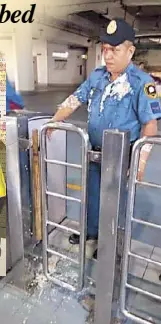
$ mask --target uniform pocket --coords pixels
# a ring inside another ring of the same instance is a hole
[[[121,106],[124,108],[127,108],[131,106],[132,98],[132,94],[129,94],[124,97],[122,99],[119,104]]]
[[[129,94],[127,95],[123,98],[119,104],[118,109],[118,115],[123,118],[121,118],[122,120],[125,119],[125,120],[130,119],[135,120],[137,117],[137,112],[135,110],[135,106],[136,106],[134,102],[135,99],[133,94]]]

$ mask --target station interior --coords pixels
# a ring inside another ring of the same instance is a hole
[[[87,132],[88,111],[86,104],[78,108],[65,123],[67,129],[62,126],[54,131],[50,142],[45,136],[42,129],[55,113],[59,105],[85,81],[93,70],[104,64],[99,36],[102,30],[116,17],[121,17],[134,27],[136,34],[136,51],[132,62],[139,67],[142,62],[145,71],[153,77],[161,101],[161,0],[108,0],[104,1],[82,0],[54,0],[35,0],[36,6],[33,24],[13,24],[9,22],[0,25],[0,51],[5,59],[7,76],[15,90],[20,93],[24,101],[24,109],[8,112],[6,118],[6,145],[2,161],[7,183],[7,206],[1,211],[0,226],[1,253],[0,260],[0,323],[27,324],[73,324],[101,324],[120,323],[161,324],[161,154],[161,120],[158,121],[158,136],[148,160],[142,184],[135,183],[135,198],[133,202],[133,218],[140,222],[131,221],[131,232],[126,233],[130,241],[130,259],[126,270],[127,286],[123,286],[122,263],[124,248],[119,242],[113,251],[116,255],[110,314],[106,322],[106,305],[110,292],[104,292],[100,277],[104,268],[104,279],[110,267],[110,259],[104,261],[103,256],[96,260],[92,257],[97,245],[96,241],[86,241],[85,248],[84,284],[81,290],[77,291],[82,275],[83,246],[71,246],[68,239],[72,231],[81,232],[83,228],[82,221],[83,191],[88,180],[83,178],[85,167],[85,144]],[[6,3],[11,12],[17,9],[24,11],[29,9],[31,4],[28,0],[21,3],[10,1]],[[120,293],[126,290],[125,315],[119,314],[118,308]],[[122,180],[115,180],[116,188],[108,188],[109,194],[113,195],[117,205],[118,187]],[[107,215],[117,210],[107,200]],[[42,168],[42,160],[44,159],[58,161]],[[94,300],[89,298],[88,306],[83,304],[85,298],[96,295]],[[43,208],[47,208],[48,222],[47,226]],[[48,278],[44,273],[43,264],[47,264]],[[46,187],[50,194],[42,196]],[[42,235],[46,227],[47,239]],[[91,150],[90,144],[87,140],[87,149]],[[5,224],[3,214],[7,214]],[[117,160],[117,154],[111,156]],[[103,196],[105,187],[101,189]],[[105,288],[110,287],[105,282]],[[118,224],[118,232],[121,232]],[[6,258],[6,264],[2,261]],[[125,233],[123,228],[123,238]],[[105,243],[105,233],[103,239]]]

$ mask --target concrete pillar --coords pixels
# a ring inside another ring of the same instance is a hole
[[[102,66],[106,65],[104,60],[104,56],[102,54],[101,61],[101,65],[104,65]]]
[[[98,67],[102,65],[102,59],[101,48],[101,44],[93,44],[93,46],[88,49],[88,53],[87,66],[87,77],[88,77],[92,70],[93,70]]]
[[[102,64],[102,57],[101,48],[101,44],[96,44],[96,59],[95,66],[96,68],[101,66]]]
[[[41,39],[43,40],[37,39],[39,40],[33,40],[33,56],[36,57],[37,65],[37,80],[38,84],[42,84],[47,85],[48,83],[48,65],[47,48],[47,40]]]
[[[14,29],[13,38],[13,44],[15,63],[15,87],[17,91],[33,91],[34,89],[34,77],[33,64],[32,43],[32,32],[31,25],[29,24],[18,24],[16,28]]]

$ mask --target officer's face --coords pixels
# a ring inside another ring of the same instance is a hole
[[[112,46],[108,44],[103,44],[102,46],[102,50],[104,58],[105,63],[108,71],[112,73],[119,73],[121,72],[127,67],[131,60],[135,50],[134,46],[129,42],[124,42],[124,43],[117,46]]]

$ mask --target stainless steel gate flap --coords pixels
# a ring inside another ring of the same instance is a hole
[[[60,122],[54,123],[51,122],[43,126],[41,130],[40,139],[41,170],[42,190],[42,198],[43,220],[43,260],[44,272],[47,278],[57,284],[68,289],[75,290],[75,287],[50,275],[48,264],[48,253],[56,255],[64,259],[79,265],[79,282],[78,289],[80,290],[84,287],[85,269],[85,264],[86,230],[86,202],[87,196],[86,192],[87,180],[88,153],[88,148],[89,144],[88,135],[86,131],[71,124],[63,123]],[[80,135],[82,139],[82,144],[81,148],[82,152],[82,162],[80,165],[76,164],[72,164],[65,161],[56,160],[52,160],[48,159],[47,154],[47,139],[46,133],[49,128],[56,130],[62,130],[68,132],[74,132]],[[57,192],[52,192],[48,190],[47,181],[47,164],[51,164],[60,165],[77,169],[81,169],[82,173],[81,184],[82,189],[81,192],[81,199],[61,194]],[[79,203],[81,208],[80,227],[80,232],[66,226],[61,225],[57,222],[51,221],[49,220],[47,200],[49,196],[53,197],[67,201],[73,201]],[[49,225],[62,230],[70,233],[74,233],[80,235],[79,263],[75,260],[48,247],[48,231],[47,229]]]
[[[127,174],[129,160],[130,138],[128,132],[118,132],[113,130],[104,132],[102,152],[101,181],[100,204],[99,236],[98,245],[98,260],[97,269],[96,292],[96,303],[95,324],[110,324],[111,320],[111,314],[113,297],[116,253],[118,227],[119,223],[123,226],[125,222],[125,218],[126,206],[125,202],[126,198]]]
[[[8,260],[8,268],[13,267],[19,260],[23,259],[24,255],[23,227],[22,220],[22,215],[21,192],[20,177],[19,154],[19,148],[18,133],[17,118],[13,117],[6,117],[6,130],[7,128],[6,137],[6,156],[7,178],[7,193],[8,201],[7,224],[8,222],[7,231],[7,242],[9,251],[7,252],[10,256],[10,260]],[[14,165],[12,164],[14,160]]]
[[[161,189],[161,185],[153,183],[145,182],[139,182],[137,179],[138,166],[140,154],[141,147],[145,144],[154,144],[161,145],[161,138],[158,137],[154,138],[148,138],[143,138],[137,141],[134,146],[132,155],[130,172],[129,185],[128,198],[126,216],[125,242],[124,247],[124,253],[123,264],[122,277],[120,297],[121,310],[125,317],[130,319],[136,323],[147,324],[154,323],[154,321],[148,320],[140,317],[133,314],[127,309],[126,304],[127,291],[129,290],[138,293],[151,299],[151,301],[153,300],[161,303],[161,295],[158,295],[146,290],[146,289],[135,286],[133,284],[129,284],[128,280],[129,266],[129,258],[132,258],[136,260],[143,260],[147,262],[147,264],[155,265],[159,267],[161,272],[161,262],[152,260],[152,259],[143,256],[139,254],[139,250],[135,253],[131,251],[132,226],[132,224],[140,224],[160,231],[161,236],[161,225],[156,224],[152,222],[145,221],[139,218],[134,217],[134,209],[136,190],[136,185],[141,185]]]

